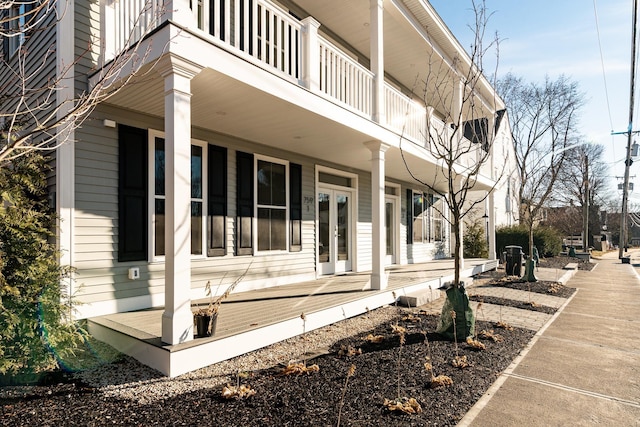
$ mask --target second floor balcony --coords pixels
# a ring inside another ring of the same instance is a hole
[[[428,151],[435,137],[446,140],[453,132],[449,122],[454,110],[462,110],[456,91],[459,81],[446,76],[456,76],[449,59],[438,49],[434,41],[425,41],[425,35],[407,23],[414,1],[405,0],[381,1],[385,8],[383,22],[376,23],[369,6],[379,1],[334,2],[345,9],[341,11],[334,11],[323,2],[300,0],[288,8],[267,0],[175,0],[171,2],[160,0],[101,1],[101,47],[99,63],[106,64],[119,52],[169,22],[269,73],[273,73],[362,117],[375,122],[394,132],[404,139]],[[459,160],[463,166],[474,164],[476,155],[473,150]],[[425,83],[424,70],[438,80],[438,88]],[[375,39],[384,45],[384,50],[376,51]],[[488,117],[495,111],[490,105],[483,114]],[[438,72],[434,73],[434,58],[438,60]],[[487,166],[485,176],[491,178],[491,168]],[[460,141],[464,140],[463,132],[458,132]],[[379,80],[376,71],[385,77]],[[358,30],[347,30],[356,25]]]

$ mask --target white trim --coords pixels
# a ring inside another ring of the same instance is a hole
[[[358,196],[358,175],[354,173],[316,164],[315,169],[314,189],[315,207],[315,250],[316,277],[322,276],[318,253],[319,243],[319,222],[318,195],[320,188],[329,189],[335,191],[351,192],[352,200],[350,229],[351,231],[351,254],[351,271],[358,271],[358,266],[357,262],[358,258],[358,227],[358,222],[357,220],[359,211]],[[326,183],[319,182],[319,174],[322,172],[344,177],[351,178],[351,186],[347,187]]]
[[[70,127],[66,132],[56,134],[57,143],[55,172],[56,186],[56,209],[58,221],[57,245],[60,255],[60,264],[73,266],[75,257],[74,253],[75,179],[75,131]],[[68,82],[56,91],[56,105],[61,107],[56,112],[56,120],[61,120],[67,115],[72,103],[66,101],[74,99],[75,66],[74,62],[74,2],[56,2],[56,13],[61,21],[56,27],[56,80]],[[70,297],[75,294],[73,276],[61,280],[61,286],[66,287],[66,291]]]
[[[402,201],[401,197],[402,187],[400,184],[385,181],[385,187],[393,188],[396,190],[394,195],[387,194],[385,189],[385,205],[386,203],[386,199],[391,199],[395,200],[394,205],[395,208],[393,222],[392,226],[394,230],[393,242],[392,243],[394,246],[393,250],[394,254],[391,259],[391,264],[400,264],[401,256],[400,232],[401,222],[401,207]]]

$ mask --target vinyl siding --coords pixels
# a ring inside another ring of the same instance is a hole
[[[122,124],[152,129],[162,129],[159,119],[120,110],[107,106],[100,106],[76,133],[76,171],[75,252],[76,281],[79,286],[78,293],[81,301],[87,303],[109,301],[114,299],[146,296],[164,292],[164,262],[117,262],[118,232],[118,152],[117,129],[103,127],[102,120],[108,118]],[[302,242],[302,251],[277,253],[252,256],[235,256],[234,247],[236,198],[235,193],[235,154],[237,150],[273,157],[303,165],[302,197],[315,198],[314,161],[297,155],[276,150],[253,143],[194,129],[192,138],[228,148],[228,184],[227,255],[220,257],[192,258],[192,288],[204,298],[204,285],[210,280],[212,284],[232,282],[249,267],[243,280],[253,288],[277,282],[286,282],[288,277],[306,275],[311,279],[315,274],[315,206],[303,207]],[[133,266],[140,268],[140,280],[128,280],[128,268]]]
[[[18,91],[21,85],[25,84],[29,88],[46,88],[56,80],[56,37],[55,14],[51,12],[41,24],[41,30],[30,33],[24,45],[27,52],[24,76],[31,76],[27,81],[16,80],[12,69],[18,69],[17,55],[13,55],[9,60],[8,66],[3,62],[0,68],[0,79],[3,95],[7,95],[8,100],[12,99],[9,95]],[[50,194],[55,192],[55,151],[42,152],[51,158],[48,163],[51,168],[47,175],[47,183]],[[38,111],[34,108],[37,118],[41,120],[51,113],[53,109]],[[5,112],[12,111],[12,104],[0,106],[0,111]],[[3,48],[4,43],[0,43],[0,52]],[[26,100],[33,103],[36,99]],[[56,94],[52,92],[54,101]],[[4,57],[4,50],[0,54]],[[27,111],[24,107],[20,111]],[[43,101],[39,98],[38,103]],[[45,96],[41,94],[41,99]]]

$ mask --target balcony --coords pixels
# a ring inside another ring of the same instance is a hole
[[[375,74],[359,62],[356,56],[319,32],[320,23],[312,17],[299,20],[281,7],[266,0],[175,0],[167,7],[162,0],[101,1],[101,38],[103,42],[99,63],[106,64],[114,57],[114,53],[133,46],[142,37],[168,20],[214,45],[263,69],[304,88],[369,120],[374,121],[421,148],[429,149],[429,134],[447,138],[451,131],[422,101],[408,96],[400,89],[401,85],[385,81],[380,94],[383,102],[376,103]],[[463,163],[468,167],[476,155],[470,152]]]

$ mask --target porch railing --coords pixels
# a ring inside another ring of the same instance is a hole
[[[101,27],[100,64],[103,65],[115,58],[117,54],[136,44],[140,39],[158,25],[162,19],[164,9],[163,0],[102,0],[101,5],[100,17]]]
[[[208,33],[216,39],[251,56],[277,70],[296,79],[300,79],[301,71],[301,23],[273,4],[262,0],[204,0],[202,5],[204,10],[198,14],[198,27]]]
[[[319,79],[319,90],[329,96],[334,98],[366,116],[371,117],[372,110],[373,73],[348,56],[327,40],[322,37],[318,37],[320,50],[319,65],[320,70]]]
[[[425,147],[427,143],[427,112],[424,106],[407,96],[389,84],[385,82],[385,115],[387,119],[387,124],[390,128],[406,137],[411,138]]]

